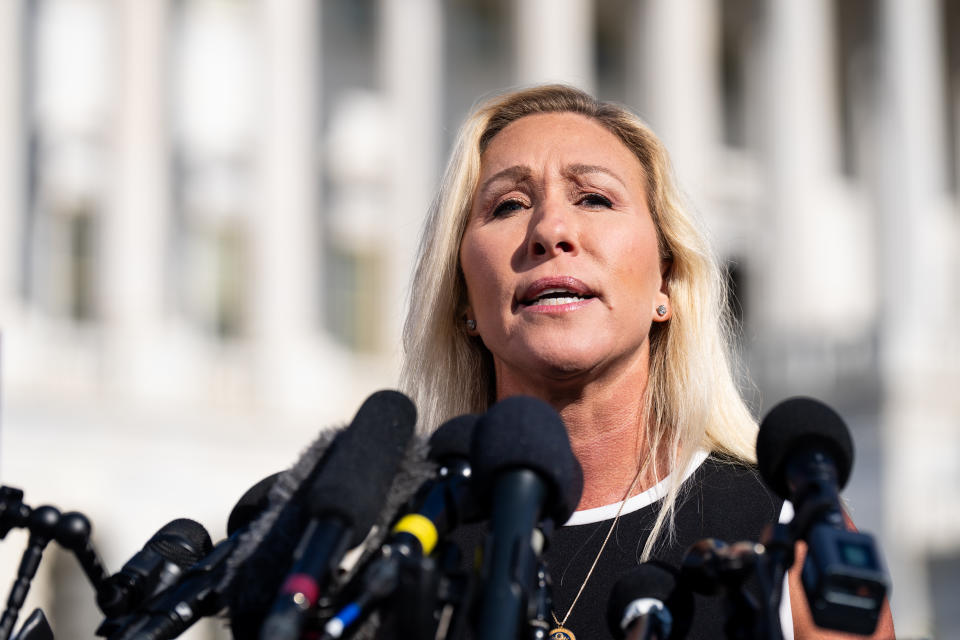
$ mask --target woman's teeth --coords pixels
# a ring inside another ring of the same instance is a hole
[[[581,296],[562,289],[548,289],[529,302],[528,306],[536,305],[551,306],[558,306],[582,301],[593,296]]]
[[[584,300],[584,298],[580,297],[571,296],[569,297],[552,297],[542,298],[536,301],[537,302],[542,305],[551,306],[557,306],[565,304],[568,304]]]

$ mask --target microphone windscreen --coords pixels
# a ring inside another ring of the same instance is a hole
[[[396,440],[410,439],[415,421],[415,410],[409,400],[400,393],[381,391],[370,397],[361,408],[353,422],[345,428],[324,430],[291,468],[280,474],[268,492],[269,507],[242,532],[239,545],[228,561],[228,571],[218,588],[227,594],[232,629],[236,638],[254,638],[274,599],[287,570],[295,549],[309,520],[316,512],[310,503],[315,491],[325,491],[319,496],[321,505],[342,507],[343,497],[330,498],[328,494],[367,492],[369,488],[367,474],[387,475],[388,491],[384,489],[380,496],[386,496],[385,513],[379,515],[375,508],[373,518],[380,516],[382,530],[386,530],[393,510],[399,508],[432,472],[432,467],[423,463],[425,446],[411,445],[402,460],[403,472],[389,485],[391,474],[377,468],[386,456],[378,452],[381,446],[396,447]],[[358,544],[370,528],[353,516],[354,528],[363,530]],[[386,422],[378,428],[371,420],[371,414],[383,414]],[[249,490],[240,503],[249,495],[256,504],[257,485]],[[404,423],[395,429],[385,427],[399,422]]]
[[[480,416],[476,414],[465,414],[450,419],[443,424],[433,433],[428,442],[430,460],[441,461],[450,458],[469,458],[473,433]]]
[[[762,421],[758,434],[756,451],[759,471],[766,484],[785,500],[791,498],[786,476],[786,465],[791,454],[803,448],[817,448],[832,455],[838,475],[838,485],[841,490],[849,478],[853,460],[853,445],[848,428],[840,416],[832,409],[820,401],[805,397],[795,397],[786,400],[775,406]]]
[[[416,420],[416,409],[408,397],[398,391],[384,390],[373,394],[362,404],[350,426],[335,440],[329,451],[323,468],[310,487],[306,503],[308,511],[314,518],[334,514],[350,523],[353,534],[350,546],[355,546],[363,541],[380,512],[385,498],[413,434]]]
[[[657,561],[650,561],[642,564],[620,578],[615,584],[610,594],[607,610],[607,622],[612,635],[616,638],[624,637],[623,621],[628,609],[633,602],[643,599],[659,600],[669,611],[673,620],[670,638],[684,638],[689,628],[693,610],[693,596],[688,590],[679,585],[679,574],[675,568],[663,562]]]
[[[513,396],[494,404],[479,420],[475,428],[471,450],[471,467],[479,500],[484,504],[489,503],[497,476],[503,472],[515,469],[528,469],[537,473],[549,488],[544,514],[558,523],[563,523],[570,517],[579,502],[583,484],[582,470],[572,451],[564,423],[557,412],[546,402],[532,397]]]
[[[227,525],[227,537],[231,536],[237,531],[251,523],[265,511],[270,504],[270,493],[278,478],[282,474],[278,472],[266,477],[251,487],[239,500],[229,515]]]

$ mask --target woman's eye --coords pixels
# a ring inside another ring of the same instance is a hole
[[[493,211],[493,216],[496,217],[505,215],[522,209],[524,206],[523,202],[513,199],[506,200],[498,204]]]
[[[596,207],[604,207],[608,208],[612,206],[612,202],[606,197],[602,195],[594,193],[586,194],[580,199],[580,204]]]

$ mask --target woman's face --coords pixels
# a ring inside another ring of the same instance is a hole
[[[525,116],[507,126],[491,140],[481,159],[481,172],[459,253],[468,293],[467,318],[476,321],[475,335],[479,335],[494,357],[499,396],[528,392],[546,380],[568,380],[622,369],[647,372],[651,322],[670,318],[669,301],[665,291],[655,227],[648,208],[644,174],[638,160],[617,137],[592,119],[571,112]],[[665,316],[656,314],[659,304],[668,307]]]

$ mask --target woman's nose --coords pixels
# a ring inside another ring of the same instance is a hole
[[[529,235],[529,253],[534,256],[546,256],[550,257],[567,253],[575,254],[578,250],[578,243],[575,232],[575,223],[570,217],[571,213],[566,210],[565,203],[546,200],[540,204],[531,220],[531,227]]]

